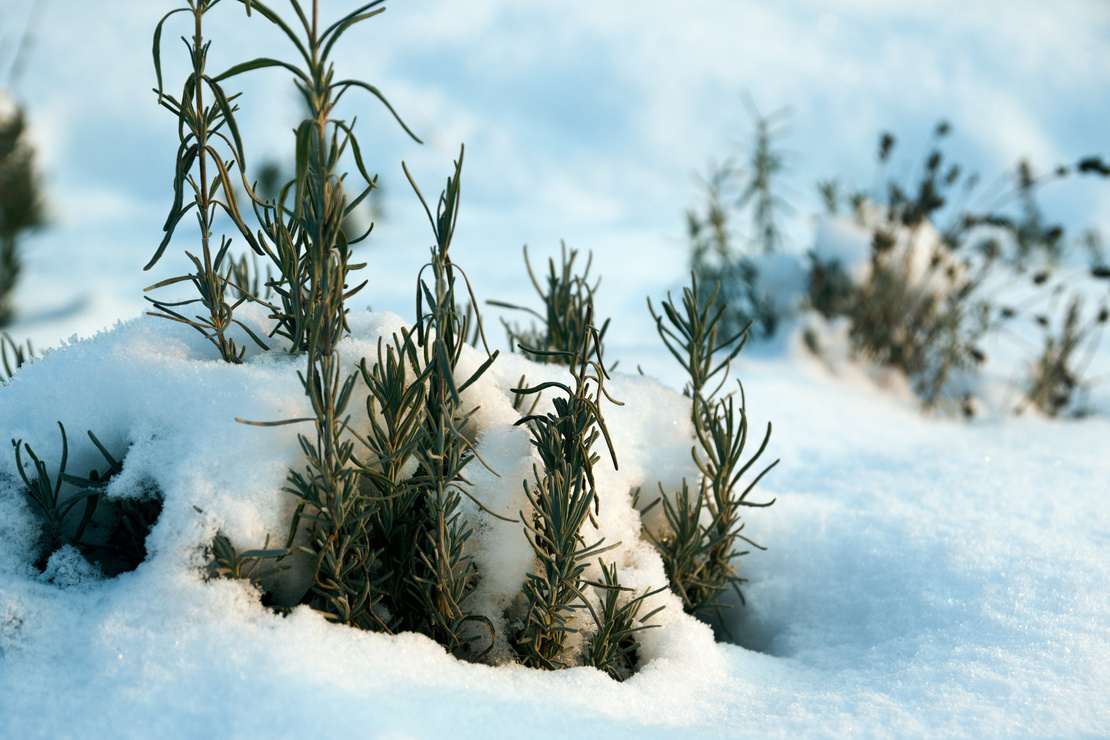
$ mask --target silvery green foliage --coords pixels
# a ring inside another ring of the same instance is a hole
[[[673,590],[681,597],[686,612],[701,615],[717,607],[718,598],[730,587],[743,599],[739,586],[745,579],[736,572],[737,559],[749,553],[738,549],[741,542],[759,547],[742,533],[741,510],[745,507],[766,507],[775,502],[755,503],[747,498],[761,478],[778,463],[777,459],[747,482],[743,481],[766,449],[772,432],[770,422],[758,450],[745,461],[749,426],[742,386],[738,405],[732,395],[718,396],[732,362],[746,343],[746,333],[719,342],[718,332],[727,307],[715,304],[716,289],[709,293],[709,300],[700,300],[697,273],[692,274],[692,286],[684,289],[681,310],[669,299],[663,302],[661,315],[648,303],[662,340],[690,377],[684,392],[691,401],[691,417],[697,441],[691,453],[702,476],[694,485],[684,479],[682,490],[669,497],[667,490],[647,508],[661,503],[666,524],[662,532],[646,532],[661,554]]]

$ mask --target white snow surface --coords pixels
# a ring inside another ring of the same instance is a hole
[[[747,604],[726,612],[727,626],[740,645],[714,642],[711,628],[682,614],[675,596],[661,595],[660,627],[643,633],[645,665],[624,684],[586,667],[556,672],[463,663],[420,635],[385,636],[334,625],[302,606],[285,618],[267,611],[247,582],[203,579],[204,546],[219,528],[241,547],[260,547],[267,533],[279,533],[292,502],[280,492],[288,466],[298,464],[297,427],[258,428],[234,421],[301,417],[307,410],[294,362],[279,351],[253,353],[241,368],[223,364],[196,332],[145,316],[51,351],[23,369],[0,392],[0,428],[30,444],[53,472],[60,452],[59,420],[69,433],[70,470],[83,471],[100,462],[84,431],[127,457],[110,495],[138,495],[151,480],[165,493],[165,506],[138,570],[105,580],[72,549],[59,550],[39,574],[33,513],[14,481],[14,455],[0,458],[0,737],[306,737],[437,738],[542,737],[1101,736],[1110,733],[1110,426],[1105,416],[1061,423],[1033,417],[959,421],[922,417],[912,400],[877,391],[861,378],[835,377],[791,340],[783,354],[738,363],[755,434],[773,420],[769,457],[782,459],[752,495],[776,504],[749,512],[744,533],[769,549],[743,558]],[[641,538],[630,489],[673,488],[693,473],[685,398],[649,377],[617,374],[608,387],[624,407],[605,406],[620,467],[599,463],[600,534],[623,545],[605,556],[622,564],[622,583],[640,590],[660,584],[663,566]],[[564,372],[503,355],[488,377],[468,390],[467,403],[478,405],[479,451],[501,477],[471,469],[476,495],[503,514],[519,511],[532,462],[525,431],[514,427],[509,390],[524,373],[532,383]],[[530,552],[520,527],[485,517],[473,507],[475,557],[485,576],[475,604],[495,618],[529,568]],[[340,351],[347,364],[374,355],[377,339],[404,326],[393,314],[358,314]]]

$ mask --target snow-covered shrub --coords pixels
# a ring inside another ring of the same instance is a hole
[[[952,400],[954,373],[973,372],[985,357],[978,344],[990,327],[990,305],[974,292],[993,266],[997,254],[982,249],[976,259],[957,254],[959,234],[939,232],[932,220],[946,204],[949,191],[960,183],[961,171],[957,165],[946,166],[941,150],[935,146],[926,157],[920,182],[907,192],[898,182],[889,182],[883,202],[854,198],[855,228],[842,224],[819,227],[817,241],[811,255],[810,304],[825,316],[847,316],[852,349],[872,362],[904,372],[927,409],[946,399]],[[880,139],[879,162],[886,163],[894,146],[894,138],[887,133]],[[936,141],[947,135],[949,127],[942,122],[935,130]],[[831,195],[826,199],[834,212],[839,205]],[[826,196],[836,189],[826,182]]]
[[[146,557],[146,540],[162,509],[162,495],[147,483],[138,491],[122,496],[118,485],[111,498],[104,496],[114,479],[123,469],[123,464],[111,454],[90,430],[88,437],[102,457],[101,472],[93,468],[87,477],[68,474],[69,446],[64,426],[58,421],[61,437],[61,453],[56,472],[52,475],[46,462],[38,457],[29,444],[20,439],[12,439],[17,472],[23,484],[23,492],[38,516],[44,541],[36,565],[47,580],[52,580],[56,556],[71,564],[81,559],[80,573],[112,576],[135,569]]]
[[[859,193],[849,196],[853,219],[837,217],[843,198],[835,180],[818,185],[830,214],[818,224],[809,283],[809,305],[827,319],[845,318],[852,351],[881,367],[894,368],[905,375],[927,409],[943,402],[959,402],[969,412],[974,377],[986,359],[983,342],[1020,313],[1014,308],[998,304],[984,286],[1027,281],[1031,293],[1046,285],[1052,262],[1062,256],[1064,229],[1045,220],[1034,196],[1047,179],[1035,177],[1027,162],[1018,164],[1013,196],[1019,205],[1019,214],[957,212],[947,207],[953,190],[974,188],[975,177],[965,178],[959,166],[946,164],[938,142],[951,132],[946,122],[938,125],[918,182],[907,189],[893,179],[877,197]],[[1079,338],[1077,317],[1061,321],[1062,335],[1046,337],[1045,350],[1026,386],[1031,404],[1052,415],[1069,404],[1063,401],[1049,403],[1046,399],[1068,397],[1082,384],[1062,369]],[[879,164],[886,164],[896,143],[893,135],[885,134],[880,138]],[[1099,171],[1096,158],[1087,158],[1074,168],[1080,172]],[[806,342],[820,352],[820,339],[811,333]],[[1070,169],[1062,167],[1050,174],[1051,180],[1065,176]],[[1034,260],[1048,266],[1030,273],[1027,266]],[[1038,316],[1038,322],[1048,328],[1048,317]],[[946,214],[948,225],[937,227]],[[1089,327],[1082,336],[1094,337]],[[1059,283],[1057,290],[1072,289]]]
[[[589,562],[607,550],[602,539],[586,543],[584,529],[597,498],[593,465],[601,457],[591,448],[603,435],[614,466],[617,460],[601,410],[602,397],[609,399],[602,386],[607,375],[601,358],[599,332],[590,326],[591,314],[586,314],[588,328],[577,351],[567,353],[574,385],[547,382],[524,391],[537,394],[548,386],[566,395],[553,397],[554,412],[530,415],[521,420],[529,423],[532,443],[542,462],[534,471],[534,482],[524,486],[533,513],[531,522],[522,514],[525,529],[540,566],[527,576],[522,593],[523,614],[511,642],[525,665],[550,669],[569,665],[565,659],[568,636],[578,631],[573,625],[575,612],[586,606],[599,620],[592,605],[580,596],[588,585],[583,578]],[[609,665],[616,645],[592,645],[588,655]],[[625,675],[631,672],[631,663],[619,668],[613,663],[610,672]],[[607,570],[599,560],[605,575],[616,579],[616,572]],[[619,581],[602,587],[619,590]],[[596,634],[603,637],[608,631],[603,628]]]
[[[736,581],[737,508],[748,494],[736,488],[746,426],[745,410],[704,385],[728,366],[691,370],[694,405],[648,378],[608,375],[590,303],[594,287],[570,270],[573,252],[549,287],[560,305],[579,312],[567,337],[533,350],[538,358],[561,353],[562,363],[541,363],[487,349],[478,314],[459,308],[465,283],[472,307],[478,304],[449,252],[458,217],[462,153],[433,209],[408,175],[434,231],[431,259],[417,277],[416,317],[411,327],[392,315],[349,312],[350,243],[342,229],[343,217],[373,187],[348,124],[331,117],[337,97],[350,88],[378,91],[356,80],[334,83],[327,51],[345,30],[379,12],[363,5],[321,32],[295,0],[303,37],[263,3],[239,1],[306,49],[303,67],[259,58],[210,77],[204,70],[203,16],[217,1],[181,8],[193,18],[192,68],[179,101],[159,91],[160,100],[182,121],[173,206],[152,266],[166,250],[178,222],[194,208],[200,224],[201,256],[192,258],[194,272],[158,283],[192,285],[200,298],[156,303],[157,311],[98,336],[57,349],[19,371],[4,387],[0,421],[16,436],[15,455],[0,467],[7,547],[29,543],[16,566],[61,586],[86,581],[106,562],[83,547],[102,509],[119,508],[107,545],[124,529],[144,550],[133,562],[166,574],[179,586],[235,589],[282,614],[317,615],[344,626],[389,633],[420,632],[460,658],[547,668],[591,666],[622,680],[655,656],[700,644],[709,631],[683,612],[658,551],[646,535],[633,491],[697,482],[714,517],[702,523],[714,588]],[[243,72],[274,66],[293,71],[308,114],[296,131],[296,175],[273,200],[262,200],[243,182],[260,226],[250,237],[230,173],[245,170],[245,150],[223,82]],[[70,451],[63,431],[60,453],[44,414],[74,428],[94,421],[107,446],[89,434],[109,469],[80,480],[65,473]],[[258,268],[230,258],[228,238],[212,249],[213,218],[219,210],[273,266],[272,300],[258,294]],[[337,165],[348,148],[367,187],[348,204]],[[720,310],[688,349],[712,364]],[[52,546],[39,558],[36,517],[45,519]],[[198,304],[202,315],[190,318],[178,308]],[[156,65],[162,28],[173,12],[156,27]],[[96,394],[84,389],[94,367]],[[607,457],[592,448],[604,438]],[[53,474],[45,460],[62,460]]]
[[[1093,315],[1084,316],[1084,302],[1081,295],[1073,295],[1062,321],[1054,328],[1047,317],[1042,317],[1042,348],[1030,367],[1026,383],[1024,403],[1018,408],[1019,412],[1029,405],[1049,417],[1065,415],[1082,416],[1088,412],[1087,404],[1092,384],[1088,374],[1093,354],[1110,315],[1110,309],[1105,302]]]
[[[846,264],[828,255],[820,238],[813,253],[810,287],[813,306],[828,317],[843,315],[849,319],[849,339],[854,350],[876,364],[895,368],[905,373],[928,408],[943,400],[954,372],[972,370],[984,359],[978,344],[989,328],[989,305],[974,294],[975,278],[968,276],[968,266],[956,258],[930,224],[923,223],[911,228],[891,219],[883,219],[859,235],[863,241],[870,240],[870,258],[862,263]]]

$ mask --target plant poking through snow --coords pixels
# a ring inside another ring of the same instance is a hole
[[[203,16],[220,0],[196,0],[165,15],[156,27],[153,49],[159,104],[178,117],[179,144],[174,179],[174,200],[163,229],[165,234],[153,257],[144,269],[149,269],[156,264],[169,244],[179,223],[191,210],[195,210],[200,233],[201,252],[199,257],[186,250],[186,255],[194,265],[194,272],[164,280],[146,289],[150,290],[184,282],[191,282],[200,297],[176,302],[165,302],[148,298],[156,307],[157,315],[192,326],[208,338],[227,362],[240,363],[245,350],[226,334],[233,324],[239,325],[264,349],[264,343],[232,315],[236,307],[250,298],[245,285],[236,285],[240,297],[233,303],[228,303],[227,290],[235,270],[234,260],[228,256],[232,240],[221,235],[218,249],[213,243],[213,223],[219,211],[229,217],[244,240],[259,254],[262,250],[240,212],[232,174],[238,169],[245,188],[245,156],[242,142],[234,116],[238,108],[233,103],[237,95],[227,95],[219,82],[228,75],[212,78],[205,71],[210,42],[205,41],[202,34]],[[191,12],[195,24],[192,39],[183,39],[189,51],[192,69],[184,84],[180,100],[165,92],[162,85],[160,40],[165,21],[178,12]],[[179,312],[182,307],[200,303],[207,315],[187,316]],[[192,191],[192,199],[185,204],[186,184]]]
[[[490,305],[528,312],[541,321],[539,329],[533,324],[529,330],[522,330],[503,321],[511,347],[520,348],[540,362],[569,365],[573,356],[583,345],[585,335],[591,330],[589,313],[592,309],[595,293],[600,284],[600,278],[591,285],[588,279],[593,257],[591,252],[581,274],[575,274],[574,264],[579,252],[573,249],[568,251],[566,244],[561,242],[561,265],[557,268],[553,258],[549,259],[549,269],[546,279],[546,291],[540,284],[530,264],[526,245],[524,249],[525,263],[534,288],[544,304],[544,314],[526,307],[497,301],[486,301]],[[609,323],[607,319],[598,330],[598,342],[602,345]]]
[[[598,628],[589,639],[584,656],[584,664],[604,671],[614,679],[622,681],[631,676],[634,671],[639,644],[636,640],[636,633],[656,625],[646,624],[648,620],[664,608],[660,606],[641,617],[639,613],[646,599],[660,592],[663,588],[631,597],[625,595],[632,590],[619,586],[616,564],[608,565],[599,560],[604,582],[590,584],[603,591],[600,607],[591,610]]]
[[[336,413],[328,418],[325,395],[308,383],[321,437],[333,428],[331,462],[323,442],[315,445],[303,434],[300,439],[309,463],[307,470],[290,475],[290,490],[300,501],[286,549],[237,555],[226,542],[216,542],[217,570],[233,575],[254,566],[256,560],[308,552],[314,559],[314,583],[306,602],[336,621],[366,629],[388,632],[415,631],[428,635],[454,653],[476,658],[486,653],[471,649],[478,636],[470,627],[481,622],[492,634],[492,624],[466,607],[478,580],[477,570],[465,547],[472,533],[460,510],[464,469],[477,455],[468,438],[469,415],[462,413],[460,394],[487,370],[497,355],[492,355],[466,381],[456,383],[455,372],[469,330],[469,318],[458,310],[456,299],[457,268],[447,255],[458,215],[462,154],[433,215],[410,176],[410,181],[428,213],[436,238],[430,265],[433,281],[419,283],[416,328],[393,337],[392,345],[379,344],[377,362],[372,367],[363,359],[359,375],[369,392],[366,402],[371,431],[356,441],[371,454],[361,461],[356,455],[344,415],[356,377],[332,376]],[[294,546],[302,522],[308,526],[308,546]]]
[[[329,54],[344,31],[382,11],[370,9],[379,2],[364,5],[321,31],[317,1],[308,16],[296,0],[291,1],[303,31],[303,39],[275,13],[261,3],[239,0],[279,28],[300,52],[305,68],[265,57],[236,65],[214,80],[218,81],[252,70],[277,66],[292,72],[309,114],[296,129],[296,176],[283,187],[276,203],[254,203],[263,225],[260,247],[275,262],[281,278],[268,284],[279,296],[282,306],[272,306],[277,325],[273,331],[289,339],[292,352],[305,352],[307,368],[301,379],[313,410],[315,436],[299,435],[307,464],[303,470],[290,472],[288,490],[301,501],[285,548],[272,554],[310,553],[313,559],[314,582],[307,599],[311,605],[339,622],[365,627],[384,627],[374,610],[376,551],[368,545],[367,520],[373,502],[359,493],[364,471],[354,455],[354,443],[346,433],[349,419],[346,411],[358,374],[344,375],[337,348],[347,329],[345,301],[362,287],[347,288],[348,272],[362,266],[350,264],[350,244],[342,228],[344,219],[375,185],[366,172],[351,126],[330,117],[340,97],[350,89],[361,88],[385,102],[375,87],[356,80],[335,81]],[[337,174],[338,161],[349,145],[367,187],[349,204],[343,193],[344,175]],[[307,545],[293,547],[302,520],[308,524]],[[285,206],[291,192],[295,200],[292,208]]]
[[[366,600],[360,627],[396,632],[419,627],[420,611],[412,606],[413,578],[426,510],[421,482],[411,476],[417,448],[425,439],[429,366],[421,370],[416,344],[409,332],[403,331],[400,337],[394,336],[391,344],[379,343],[376,363],[370,368],[363,359],[360,367],[362,380],[369,391],[365,406],[371,426],[369,435],[357,439],[372,455],[360,467],[363,478],[360,492],[366,514],[359,518],[359,529],[351,535],[357,541],[365,540],[364,550],[373,555],[378,569],[373,578],[367,578],[369,571],[360,574],[374,590],[373,601],[380,601],[382,608],[374,610],[372,600]]]
[[[845,315],[849,321],[849,336],[854,350],[874,362],[903,371],[927,409],[959,397],[966,413],[971,413],[970,394],[964,386],[986,360],[981,341],[1019,314],[1014,308],[996,307],[982,288],[990,276],[1006,270],[1010,282],[1027,276],[1036,301],[1050,274],[1048,269],[1028,270],[1035,260],[1051,265],[1063,256],[1067,242],[1064,228],[1047,220],[1035,198],[1043,186],[1073,174],[1107,176],[1110,170],[1099,157],[1088,157],[1038,176],[1026,161],[1018,162],[1010,188],[993,199],[986,209],[974,211],[965,205],[977,183],[976,176],[964,177],[959,165],[946,163],[939,142],[951,133],[948,123],[938,123],[917,183],[908,188],[891,179],[883,192],[873,197],[859,191],[850,197],[858,224],[872,231],[870,272],[857,284],[835,263],[822,263],[815,254],[810,286],[810,304],[826,317]],[[1062,318],[1060,337],[1046,336],[1045,348],[1026,387],[1029,402],[1053,416],[1072,404],[1074,392],[1086,386],[1081,376],[1069,375],[1072,370],[1086,371],[1089,360],[1072,363],[1069,358],[1087,339],[1092,353],[1101,334],[1071,316]],[[818,184],[830,214],[837,214],[842,196],[836,180]],[[895,147],[895,137],[887,132],[880,137],[879,164],[885,167]],[[1109,274],[1100,269],[1097,255],[1090,273],[1096,280]],[[1048,329],[1048,316],[1037,316],[1038,323]],[[943,214],[948,214],[947,223],[934,229]],[[953,203],[956,190],[962,197]]]
[[[664,344],[684,369],[689,379],[684,391],[688,397],[705,400],[714,396],[723,384],[732,360],[739,354],[747,340],[747,327],[723,341],[719,336],[721,322],[727,309],[715,301],[721,286],[715,285],[705,301],[700,300],[702,292],[696,271],[691,273],[692,287],[684,288],[681,314],[670,298],[662,303],[662,315],[656,314],[649,298],[648,306]],[[716,388],[709,388],[710,384],[719,375],[720,380]],[[696,407],[691,415],[696,425],[698,416]]]
[[[94,469],[87,478],[66,473],[69,454],[68,442],[64,427],[59,421],[62,443],[62,452],[56,476],[52,479],[45,463],[21,440],[12,440],[18,472],[24,482],[26,494],[41,515],[48,540],[46,551],[40,561],[42,567],[50,555],[66,544],[74,546],[88,559],[99,564],[106,576],[135,569],[146,557],[145,540],[161,511],[161,496],[156,493],[144,499],[126,499],[104,502],[103,493],[113,477],[123,469],[122,463],[113,457],[90,430],[88,436],[103,457],[107,466],[103,474]],[[76,487],[76,491],[67,496],[62,495],[63,483]],[[29,459],[33,475],[28,475],[23,457],[24,451]],[[81,512],[81,517],[75,526],[70,520],[70,514]],[[103,512],[105,508],[113,509],[108,515]]]
[[[720,386],[710,389],[710,382],[716,375],[726,376],[731,362],[743,347],[746,337],[735,336],[718,345],[717,330],[725,307],[713,308],[713,300],[699,303],[696,273],[691,287],[684,290],[681,314],[669,299],[662,303],[663,315],[656,314],[649,301],[649,308],[664,342],[690,376],[685,392],[692,402],[691,418],[698,444],[691,451],[701,474],[696,493],[692,493],[687,480],[671,502],[664,491],[644,512],[661,502],[667,527],[662,533],[646,532],[660,552],[673,589],[682,599],[686,612],[699,615],[716,606],[720,595],[731,586],[742,599],[739,587],[744,580],[735,570],[736,560],[748,553],[737,550],[740,541],[760,547],[742,534],[741,508],[768,506],[775,502],[757,503],[746,500],[757,483],[778,461],[767,466],[745,486],[741,482],[765,451],[771,436],[770,422],[759,449],[745,463],[744,458],[749,428],[742,386],[738,407],[732,395],[716,398]]]
[[[263,68],[280,67],[293,73],[298,91],[306,104],[307,116],[295,130],[295,178],[280,189],[276,201],[260,202],[248,188],[262,227],[259,245],[274,263],[279,277],[267,284],[278,296],[280,305],[270,305],[278,324],[272,333],[288,338],[294,352],[309,351],[313,332],[331,333],[337,338],[346,328],[340,305],[366,285],[347,287],[348,273],[364,266],[350,262],[350,248],[368,235],[370,231],[350,240],[343,227],[348,217],[376,188],[376,179],[367,172],[352,124],[331,117],[341,97],[351,90],[364,90],[382,102],[408,134],[418,142],[376,87],[356,79],[335,80],[334,66],[328,59],[338,39],[351,27],[384,11],[379,0],[361,6],[320,31],[318,0],[312,3],[311,15],[306,14],[297,0],[290,0],[303,32],[303,39],[269,7],[253,0],[238,0],[278,27],[296,47],[304,67],[274,59],[260,58],[234,66],[216,80]],[[342,191],[346,176],[336,173],[337,164],[349,148],[365,187],[349,201]]]
[[[534,484],[525,483],[525,493],[532,506],[531,521],[524,512],[520,514],[539,564],[538,570],[528,575],[522,594],[525,606],[524,617],[511,641],[522,662],[531,667],[554,669],[571,665],[566,637],[579,630],[574,624],[578,610],[589,606],[583,579],[589,560],[617,545],[604,546],[602,540],[588,544],[582,530],[598,500],[592,467],[600,457],[590,448],[603,436],[615,467],[616,458],[600,408],[602,396],[617,404],[604,389],[606,374],[601,357],[600,334],[590,323],[591,311],[587,307],[585,332],[576,351],[528,349],[536,355],[562,353],[571,368],[573,387],[553,380],[518,391],[525,394],[534,394],[553,387],[566,395],[553,397],[554,412],[524,416],[517,424],[528,424],[542,467],[534,469]],[[614,646],[600,645],[593,651],[600,656],[618,649]]]
[[[1110,310],[1104,303],[1096,315],[1084,321],[1082,315],[1083,300],[1076,294],[1070,302],[1058,333],[1053,333],[1046,317],[1042,317],[1044,334],[1043,347],[1031,369],[1024,403],[1019,407],[1019,411],[1030,404],[1046,415],[1054,417],[1068,412],[1080,417],[1085,411],[1080,395],[1090,390],[1084,379],[1098,345],[1101,334],[1110,314]]]
[[[284,31],[302,55],[306,69],[268,59],[258,59],[231,68],[225,77],[261,67],[280,66],[293,72],[309,114],[296,129],[296,179],[284,187],[275,214],[266,227],[277,248],[281,284],[273,287],[282,297],[285,310],[277,313],[278,330],[292,342],[292,351],[305,351],[307,368],[301,379],[313,410],[315,436],[299,435],[308,467],[290,474],[290,489],[304,507],[292,525],[295,532],[301,518],[309,522],[309,548],[314,559],[314,579],[309,604],[341,623],[366,626],[364,620],[373,618],[372,576],[374,555],[355,534],[362,529],[366,503],[359,498],[360,475],[354,457],[354,442],[344,434],[348,423],[347,408],[357,375],[344,375],[337,347],[346,330],[346,300],[362,286],[349,291],[346,282],[351,269],[349,244],[341,228],[344,212],[343,177],[335,171],[342,152],[350,143],[361,173],[370,186],[350,127],[329,117],[339,96],[350,86],[335,82],[327,54],[346,28],[374,14],[355,11],[320,33],[317,3],[313,3],[311,19],[292,1],[305,34],[302,41],[278,16],[260,3],[245,3]],[[283,199],[295,187],[295,208],[286,211]],[[264,241],[264,247],[273,258],[275,252]]]
[[[755,127],[755,139],[750,147],[747,170],[737,167],[731,158],[718,165],[711,165],[708,175],[702,178],[704,205],[702,210],[687,210],[687,228],[691,254],[691,267],[705,285],[721,284],[713,300],[726,309],[722,319],[722,327],[729,332],[740,332],[754,320],[764,337],[775,334],[780,318],[774,302],[761,285],[758,253],[769,254],[779,251],[782,246],[781,214],[790,207],[777,191],[785,158],[777,143],[780,131],[774,122],[779,113],[763,117],[749,100],[748,105]],[[750,227],[749,236],[739,248],[731,223],[734,218],[742,218],[749,212],[746,220]]]
[[[457,275],[466,276],[452,262],[448,252],[457,223],[463,151],[439,198],[435,216],[406,168],[405,173],[424,207],[437,240],[431,251],[431,285],[421,279],[418,289],[415,336],[426,373],[426,389],[420,441],[414,451],[419,464],[415,476],[421,497],[415,505],[419,517],[415,533],[415,557],[409,562],[410,574],[406,604],[413,627],[433,638],[455,654],[469,649],[478,637],[467,628],[480,622],[490,631],[490,645],[478,657],[492,648],[493,626],[467,608],[467,603],[478,582],[477,568],[464,548],[472,533],[460,510],[464,469],[479,456],[467,438],[470,414],[463,414],[460,393],[485,373],[497,357],[496,351],[467,379],[457,383],[454,374],[469,333],[468,316],[460,311],[456,291]]]

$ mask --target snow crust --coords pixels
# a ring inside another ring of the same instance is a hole
[[[255,351],[239,369],[214,360],[202,337],[147,316],[48,352],[0,390],[0,426],[53,465],[61,451],[57,419],[67,427],[74,471],[96,463],[85,429],[127,457],[111,494],[134,495],[152,480],[166,495],[165,509],[148,542],[149,558],[136,570],[108,580],[81,564],[76,552],[59,551],[39,574],[32,511],[13,484],[14,456],[0,459],[0,737],[358,736],[363,737],[692,737],[874,735],[1098,736],[1109,732],[1110,640],[1110,425],[1104,417],[1060,424],[1035,418],[960,422],[922,418],[911,402],[877,392],[866,380],[833,376],[793,339],[785,355],[740,364],[754,430],[774,421],[770,454],[783,460],[756,492],[776,505],[749,514],[745,533],[769,549],[743,558],[747,603],[727,612],[723,623],[740,645],[714,642],[710,627],[683,615],[673,595],[661,595],[660,627],[644,632],[646,665],[623,685],[590,668],[553,672],[460,663],[421,635],[384,636],[331,625],[304,607],[283,618],[266,611],[246,582],[203,579],[204,546],[219,528],[241,547],[256,547],[281,527],[291,502],[280,491],[288,467],[297,463],[296,427],[256,428],[234,421],[290,418],[307,414],[294,362],[280,353]],[[662,564],[641,539],[629,491],[673,488],[692,473],[689,424],[681,395],[648,377],[615,374],[609,390],[625,406],[605,408],[620,466],[598,464],[602,504],[599,536],[624,543],[615,553],[632,589],[660,585]],[[532,384],[563,372],[505,355],[465,399],[478,407],[479,449],[500,477],[473,467],[474,493],[497,512],[519,512],[532,463],[525,432],[512,426],[511,392],[523,373]],[[531,555],[519,527],[476,517],[475,555],[485,575],[476,603],[497,618],[528,569]],[[377,338],[404,325],[392,314],[361,314],[340,351],[347,364],[376,352]]]

